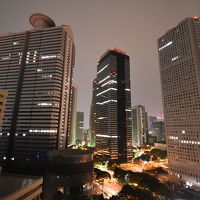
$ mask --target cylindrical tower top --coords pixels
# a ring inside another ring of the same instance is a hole
[[[55,22],[49,17],[43,14],[39,13],[34,13],[36,14],[31,15],[29,19],[30,23],[34,28],[39,28],[37,29],[44,28],[53,27],[55,26]]]

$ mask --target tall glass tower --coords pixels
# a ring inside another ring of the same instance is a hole
[[[162,37],[158,39],[158,49],[160,61],[160,68],[162,88],[162,93],[164,108],[165,126],[166,140],[167,144],[170,173],[180,181],[184,182],[187,187],[195,186],[196,187],[200,187],[200,115],[200,17],[189,17],[182,21],[176,26],[166,32]]]
[[[107,159],[114,159],[125,160],[131,156],[132,152],[131,123],[131,101],[130,78],[130,69],[129,56],[125,52],[117,49],[106,51],[104,55],[101,57],[99,62],[97,66],[96,92],[95,91],[96,97],[95,101],[96,103],[96,123],[95,127],[96,139],[96,144],[97,154],[101,155]]]
[[[5,107],[3,124],[0,128],[1,131],[0,136],[0,164],[4,166],[7,171],[22,171],[29,170],[33,172],[37,172],[41,169],[43,161],[45,160],[46,152],[53,149],[62,149],[66,148],[68,138],[69,122],[70,118],[68,117],[71,110],[70,98],[75,55],[75,51],[72,33],[70,27],[65,25],[56,26],[52,19],[45,15],[41,14],[33,14],[30,18],[30,22],[33,27],[31,30],[17,33],[11,33],[0,36],[0,90],[6,90],[8,94]]]

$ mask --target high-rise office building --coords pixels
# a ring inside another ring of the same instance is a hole
[[[46,152],[53,149],[62,149],[66,148],[68,137],[67,129],[68,130],[70,107],[70,98],[72,79],[74,64],[74,55],[75,51],[72,33],[70,27],[65,25],[56,26],[52,19],[42,14],[35,14],[30,17],[30,22],[34,29],[22,32],[0,35],[0,89],[7,90],[8,94],[5,107],[4,118],[0,139],[0,164],[4,166],[8,170],[17,171],[25,169],[30,169],[33,173],[42,168],[41,164],[45,159]]]
[[[139,105],[134,107],[133,107],[131,112],[132,120],[132,136],[133,146],[142,147],[146,144],[148,143],[148,131],[147,116],[147,112],[145,111],[145,107],[141,105]]]
[[[77,116],[76,129],[76,141],[81,142],[84,140],[84,112],[77,112]]]
[[[77,85],[73,85],[72,88],[71,99],[72,97],[71,102],[71,106],[72,110],[71,110],[70,131],[70,137],[69,135],[70,139],[69,144],[71,145],[75,145],[76,143],[76,132],[77,116],[77,94],[78,90]]]
[[[94,79],[93,84],[92,99],[90,108],[90,112],[89,127],[89,139],[91,147],[95,147],[96,145],[96,136],[95,132],[96,118],[96,94],[98,85],[97,83],[97,79]]]
[[[148,116],[148,121],[147,119],[148,123],[148,133],[151,134],[152,134],[153,125],[153,121],[154,123],[157,119],[157,117],[153,116]]]
[[[168,155],[170,173],[182,181],[188,186],[195,186],[200,187],[200,141],[200,17],[188,17],[177,25],[166,32],[162,37],[158,39],[158,48],[160,63],[160,68],[162,88],[162,94],[164,107],[165,125],[166,131],[165,129],[166,136]]]
[[[164,120],[162,119],[157,118],[156,121],[152,122],[152,129],[151,134],[152,136],[156,136],[156,141],[159,142],[165,142],[165,131],[164,124]]]
[[[129,56],[125,52],[118,49],[114,49],[106,51],[100,59],[97,66],[96,95],[95,99],[96,105],[96,123],[95,127],[96,139],[96,145],[97,153],[105,158],[110,159],[114,159],[125,160],[132,155],[131,124],[131,101],[130,78],[130,69]]]
[[[83,132],[83,139],[84,143],[88,145],[89,143],[89,129],[84,129]]]

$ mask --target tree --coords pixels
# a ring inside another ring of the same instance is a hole
[[[154,197],[151,192],[147,191],[147,190],[132,186],[128,185],[124,185],[121,191],[119,192],[124,195],[134,197],[132,198],[133,200],[135,196],[135,200],[137,198],[139,200],[156,200],[158,199]]]
[[[94,169],[94,177],[96,180],[108,178],[109,179],[111,179],[111,176],[108,172],[100,170],[101,169],[95,168]]]
[[[94,165],[98,165],[102,164],[102,160],[98,157],[96,156],[94,156],[93,162],[94,160]]]
[[[113,171],[116,167],[119,167],[120,163],[121,162],[113,161],[109,161],[107,166],[107,170],[108,169]]]
[[[128,183],[132,185],[136,185],[141,188],[147,188],[152,192],[156,193],[162,196],[168,196],[169,194],[169,189],[157,179],[153,176],[143,172],[144,173],[137,172],[127,171],[117,167],[114,171],[114,177],[122,184],[126,184]],[[128,177],[128,180],[125,178]]]
[[[149,152],[150,154],[151,155],[156,156],[162,159],[166,159],[167,157],[167,151],[165,151],[158,149],[153,149]]]
[[[101,195],[93,195],[93,200],[105,200],[103,196],[103,194],[99,194]]]

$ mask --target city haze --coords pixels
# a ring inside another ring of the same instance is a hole
[[[200,16],[200,0],[142,0],[86,0],[36,0],[32,1],[22,0],[15,1],[9,0],[1,0],[0,13],[0,34],[4,34],[10,32],[18,32],[30,29],[29,16],[34,13],[43,13],[49,16],[55,21],[56,25],[66,24],[71,26],[74,35],[76,50],[76,59],[74,78],[74,83],[78,85],[78,110],[85,112],[86,127],[88,127],[88,119],[92,93],[92,82],[96,75],[96,65],[101,55],[109,48],[118,48],[127,52],[130,57],[131,67],[131,78],[132,106],[139,104],[145,105],[149,115],[157,115],[162,113],[162,103],[161,96],[159,67],[157,51],[157,39],[163,35],[171,26],[175,26],[181,20],[189,16]]]

